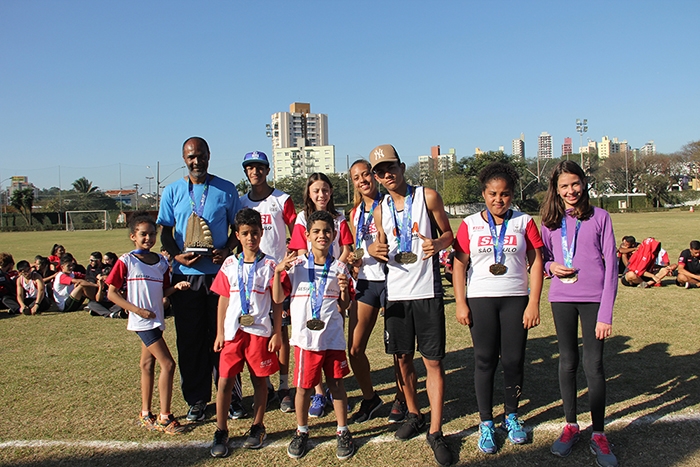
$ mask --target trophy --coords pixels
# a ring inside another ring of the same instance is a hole
[[[193,212],[188,221],[185,234],[184,251],[186,253],[194,253],[199,255],[210,256],[214,248],[212,234],[206,221]]]

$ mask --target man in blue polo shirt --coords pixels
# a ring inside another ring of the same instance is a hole
[[[161,241],[173,260],[173,284],[187,280],[191,285],[189,290],[179,292],[172,300],[177,338],[177,347],[183,397],[190,407],[187,417],[190,421],[204,420],[207,403],[211,400],[212,370],[218,367],[218,354],[213,352],[213,344],[216,336],[218,295],[210,291],[210,286],[221,265],[237,243],[233,227],[235,215],[241,207],[237,191],[231,182],[208,173],[210,154],[207,142],[199,137],[191,137],[183,145],[183,158],[189,172],[188,176],[167,186],[162,195],[157,223],[162,226]],[[211,255],[183,251],[188,221],[193,214],[204,220],[210,231],[213,244]]]

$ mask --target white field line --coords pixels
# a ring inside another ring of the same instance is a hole
[[[164,441],[142,442],[112,441],[88,441],[74,440],[70,441],[50,440],[13,440],[0,442],[0,449],[70,447],[99,449],[121,451],[171,449],[205,449],[212,445],[210,441],[196,441],[168,442]],[[619,429],[629,426],[645,426],[656,424],[700,423],[700,414],[683,414],[679,415],[629,417],[611,420],[606,426]],[[562,422],[548,422],[534,426],[525,425],[527,431],[550,432],[558,433],[562,427]],[[460,431],[444,432],[445,436],[464,438],[477,433],[477,426]],[[391,442],[396,441],[392,432],[372,437],[367,443],[373,444]],[[289,439],[284,439],[265,444],[266,447],[277,448],[282,448],[287,446]],[[320,446],[334,444],[335,440],[330,440],[320,443],[315,443],[312,437],[309,441],[310,446]],[[236,449],[242,447],[242,442],[232,440],[228,444]],[[423,442],[423,436],[414,438]]]

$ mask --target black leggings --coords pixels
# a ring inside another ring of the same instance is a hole
[[[472,317],[471,334],[474,348],[475,364],[475,389],[481,421],[493,420],[493,393],[494,377],[500,356],[504,374],[505,396],[505,414],[516,413],[522,389],[525,350],[527,338],[527,331],[523,326],[523,314],[528,302],[528,296],[517,297],[467,298]]]
[[[577,419],[577,396],[576,375],[579,363],[578,336],[578,323],[580,318],[583,341],[583,366],[587,381],[593,431],[603,431],[605,410],[606,386],[603,363],[604,340],[596,339],[595,332],[599,303],[551,302],[560,355],[559,362],[559,380],[566,421],[570,423],[575,423]]]

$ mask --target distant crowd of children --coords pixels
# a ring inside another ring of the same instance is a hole
[[[223,258],[208,291],[219,298],[212,352],[218,354],[218,391],[216,397],[216,429],[210,452],[215,458],[229,455],[228,418],[244,418],[240,375],[247,364],[254,391],[253,421],[242,446],[253,450],[262,447],[267,436],[264,420],[265,408],[276,397],[283,412],[295,412],[297,427],[286,451],[291,458],[301,458],[308,451],[309,417],[321,417],[330,405],[337,419],[337,458],[348,459],[356,450],[348,425],[368,421],[384,403],[373,386],[366,344],[383,309],[385,351],[393,355],[397,390],[387,421],[401,424],[394,436],[405,441],[423,432],[438,464],[448,466],[456,461],[441,432],[445,373],[445,317],[439,253],[454,245],[449,271],[455,290],[457,321],[471,330],[475,359],[474,381],[480,418],[478,448],[488,454],[498,450],[493,413],[494,376],[500,360],[504,375],[504,414],[501,426],[512,444],[524,444],[529,436],[517,414],[522,390],[527,332],[540,323],[539,304],[544,276],[552,279],[549,293],[560,352],[559,381],[567,424],[550,451],[561,458],[568,455],[581,434],[576,419],[579,319],[581,324],[593,430],[590,446],[599,466],[612,467],[618,465],[604,432],[605,392],[602,357],[604,339],[610,336],[618,273],[624,285],[655,286],[666,276],[675,275],[677,284],[690,289],[700,284],[700,242],[693,240],[674,265],[653,237],[638,244],[633,237],[625,237],[617,250],[610,218],[606,211],[590,206],[584,172],[573,161],[563,161],[555,168],[542,212],[541,234],[532,217],[510,208],[519,175],[509,164],[492,163],[478,176],[487,209],[464,219],[454,236],[438,193],[428,188],[409,185],[404,178],[405,167],[392,145],[381,145],[349,168],[355,190],[355,203],[348,219],[334,207],[332,182],[322,173],[311,174],[306,184],[303,209],[297,214],[290,197],[267,183],[270,165],[264,152],[246,153],[242,167],[251,186],[233,220],[231,242],[238,251]],[[192,266],[206,251],[191,255],[152,252],[157,240],[157,222],[145,213],[134,213],[128,227],[134,250],[123,255],[92,253],[85,268],[60,245],[55,245],[48,258],[37,256],[32,264],[22,259],[15,265],[11,255],[0,252],[0,295],[9,312],[33,315],[46,311],[53,305],[62,312],[86,309],[92,315],[128,319],[127,329],[139,336],[142,402],[138,422],[147,429],[175,435],[185,430],[171,411],[175,361],[164,339],[165,313],[172,299],[176,309],[186,291],[199,286],[198,279],[173,281],[171,261],[185,261]],[[186,178],[194,217],[205,211],[196,208],[195,185],[204,184],[200,204],[205,204],[210,177],[203,162],[188,163],[188,142],[202,143],[197,137],[187,141],[182,152],[191,174]],[[413,362],[416,349],[420,352],[426,371],[430,416],[423,414],[417,400],[417,378]],[[358,410],[350,417],[343,379],[352,370],[363,395]],[[205,419],[206,400],[190,404],[187,420],[195,422]],[[152,410],[156,361],[160,366],[158,416]],[[275,392],[269,377],[279,372],[279,386]],[[291,346],[295,364],[289,381]],[[379,193],[380,182],[388,194]]]

